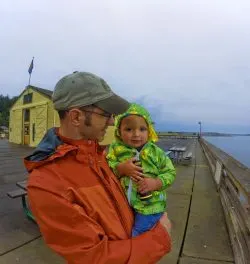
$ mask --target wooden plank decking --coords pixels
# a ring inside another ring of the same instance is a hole
[[[160,264],[166,263],[173,264],[226,264],[234,263],[231,247],[220,200],[213,181],[212,176],[198,142],[197,145],[195,139],[181,141],[193,154],[193,163],[188,166],[177,165],[177,179],[168,192],[168,208],[169,216],[172,221],[173,227],[172,235],[173,239],[173,248],[172,252],[161,260]],[[17,263],[22,264],[32,263],[41,264],[60,264],[65,262],[62,259],[51,251],[44,243],[41,237],[37,226],[26,218],[21,206],[21,201],[7,197],[6,193],[16,188],[15,182],[26,179],[26,172],[22,163],[22,158],[26,155],[30,153],[32,149],[8,143],[6,140],[0,140],[0,264],[7,264]],[[172,142],[162,139],[160,144],[164,149]]]

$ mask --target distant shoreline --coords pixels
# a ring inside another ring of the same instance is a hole
[[[217,134],[213,135],[207,134],[203,134],[203,136],[208,137],[236,137],[240,136],[243,137],[241,136],[245,137],[249,137],[250,135],[250,134]]]
[[[202,132],[202,136],[207,137],[226,137],[243,136],[250,136],[250,134],[239,134],[227,133],[209,132]],[[168,132],[158,131],[158,135],[167,136],[194,136],[194,135],[198,136],[199,133],[195,132]]]

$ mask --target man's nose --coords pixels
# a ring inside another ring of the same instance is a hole
[[[108,120],[108,124],[109,126],[114,125],[114,116],[112,115]]]

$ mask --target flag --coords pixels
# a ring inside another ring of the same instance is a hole
[[[34,63],[33,64],[34,56],[31,62],[28,70],[29,74],[31,74],[33,69]]]

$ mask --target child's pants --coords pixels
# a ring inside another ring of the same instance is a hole
[[[153,227],[160,219],[163,214],[164,213],[158,213],[149,215],[145,215],[135,212],[135,220],[134,225],[132,231],[132,237],[134,237],[140,235],[140,234],[145,232],[148,231],[153,228]]]

